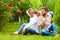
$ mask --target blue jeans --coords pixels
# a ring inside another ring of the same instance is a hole
[[[24,34],[30,33],[31,34],[38,34],[35,32],[36,31],[31,28],[27,28]],[[22,26],[16,31],[20,34],[23,29],[24,28],[26,24],[22,24]]]
[[[24,35],[29,34],[27,33],[34,34],[38,34],[35,30],[31,28],[27,28],[25,31]]]
[[[50,26],[49,31],[45,29],[42,29],[42,35],[54,35],[54,37],[57,33],[58,28],[57,27],[56,25],[52,23],[51,28]],[[51,31],[52,31],[52,32],[51,33]]]
[[[26,24],[25,23],[21,25],[21,26],[17,31],[18,33],[22,33],[20,32],[22,31]]]

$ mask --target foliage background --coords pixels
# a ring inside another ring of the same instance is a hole
[[[0,0],[0,28],[1,30],[3,26],[7,23],[12,22],[17,22],[15,21],[19,22],[18,21],[21,22],[21,23],[25,23],[29,22],[29,17],[26,13],[26,11],[29,7],[30,8],[41,10],[41,9],[43,6],[47,6],[49,9],[49,11],[53,11],[54,13],[54,15],[53,20],[56,25],[60,26],[60,7],[59,9],[60,5],[60,0]],[[21,21],[20,21],[19,21],[19,17],[20,17]],[[57,15],[57,13],[58,13],[58,14]]]

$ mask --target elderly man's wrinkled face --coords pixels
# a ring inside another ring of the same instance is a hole
[[[34,14],[34,10],[30,10],[29,13],[32,18]]]

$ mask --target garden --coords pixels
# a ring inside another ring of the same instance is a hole
[[[48,36],[36,35],[20,35],[22,34],[16,35],[11,35],[9,34],[15,31],[22,25],[20,24],[27,23],[29,22],[29,17],[26,13],[26,9],[27,10],[30,8],[41,10],[43,6],[47,6],[49,9],[49,11],[53,11],[54,12],[53,21],[57,26],[58,28],[58,33],[56,34],[60,34],[60,0],[0,0],[0,40],[60,40],[60,35],[59,37],[55,36],[57,37],[52,36]]]

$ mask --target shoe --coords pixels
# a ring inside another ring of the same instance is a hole
[[[11,35],[18,35],[18,32],[13,32],[15,33],[11,33]]]

